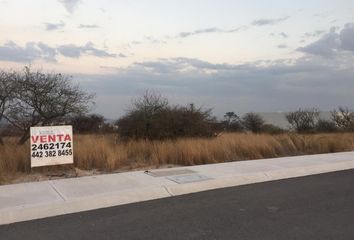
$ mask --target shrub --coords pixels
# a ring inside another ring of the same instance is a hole
[[[228,112],[224,114],[224,119],[221,123],[223,129],[229,132],[240,132],[244,130],[244,129],[241,118],[233,112]]]
[[[332,119],[336,127],[343,131],[354,131],[354,112],[350,111],[348,108],[340,107],[336,110],[332,111]]]
[[[293,129],[300,133],[308,133],[313,132],[316,130],[316,126],[319,119],[319,112],[316,108],[310,109],[301,109],[301,108],[295,112],[291,112],[286,115],[286,118],[289,123]]]
[[[247,130],[252,132],[254,133],[258,133],[262,132],[264,125],[265,121],[264,120],[259,114],[253,113],[246,113],[242,118],[243,125]]]
[[[98,114],[91,114],[89,115],[79,115],[72,118],[69,122],[73,127],[74,133],[81,133],[85,134],[90,133],[106,133],[113,132],[113,126],[107,123],[104,117]]]
[[[316,126],[316,132],[323,133],[328,133],[337,132],[338,130],[335,123],[334,122],[329,120],[319,119]]]
[[[282,134],[286,133],[286,130],[282,128],[272,124],[264,124],[262,128],[262,132],[264,133],[273,134]]]
[[[120,136],[126,139],[132,138],[137,139],[147,139],[151,140],[158,139],[172,139],[180,137],[208,137],[213,136],[217,126],[216,119],[212,116],[211,109],[196,108],[192,103],[188,106],[170,106],[167,99],[156,93],[146,92],[144,96],[134,101],[131,109],[121,118],[116,123]]]

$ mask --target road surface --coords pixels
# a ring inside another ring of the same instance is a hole
[[[161,239],[165,240],[174,239],[200,239],[204,240],[215,239],[221,240],[228,239],[263,239],[275,240],[280,239],[309,239],[314,240],[337,239],[354,239],[354,170],[344,171],[291,179],[234,187],[151,201],[91,211],[14,224],[0,226],[0,240],[7,240],[62,240],[79,239],[92,240],[121,239],[125,240],[134,239]]]

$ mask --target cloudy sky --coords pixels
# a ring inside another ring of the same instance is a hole
[[[277,0],[137,0],[133,1],[91,0],[0,0],[0,66],[4,69],[18,69],[27,65],[47,71],[55,71],[68,74],[84,88],[96,94],[96,105],[94,111],[111,118],[118,118],[129,105],[130,99],[149,89],[160,91],[174,103],[185,104],[192,103],[213,108],[216,115],[221,116],[227,111],[242,113],[249,111],[265,112],[294,110],[299,107],[318,107],[324,110],[330,110],[340,105],[354,108],[354,0],[299,0],[294,2]]]

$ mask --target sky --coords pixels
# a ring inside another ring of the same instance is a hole
[[[149,89],[168,97],[172,104],[194,104],[207,108],[213,108],[214,115],[221,116],[230,110],[238,113],[291,111],[299,108],[316,107],[328,112],[339,106],[354,107],[354,0],[301,0],[295,1],[267,0],[137,0],[133,1],[91,0],[0,0],[0,69],[20,69],[27,66],[49,72],[60,72],[68,75],[85,90],[96,94],[96,104],[91,111],[115,119],[122,116],[129,107],[131,101]]]

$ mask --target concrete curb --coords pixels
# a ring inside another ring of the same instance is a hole
[[[87,187],[95,181],[104,186],[105,182],[102,179],[110,180],[117,179],[117,186],[130,183],[137,178],[136,185],[119,189],[115,189],[115,185],[111,186],[112,191],[101,191],[96,194],[91,194],[92,190],[81,197],[74,197],[61,189],[62,185],[54,184],[54,181],[46,181],[47,187],[43,182],[8,185],[0,188],[0,225],[73,213],[108,207],[187,194],[216,189],[269,181],[298,177],[350,169],[354,169],[354,152],[349,153],[305,156],[299,157],[286,158],[283,163],[288,163],[294,161],[299,161],[295,164],[307,163],[299,167],[279,167],[282,163],[282,159],[268,159],[244,162],[237,163],[237,162],[188,167],[201,174],[207,175],[211,169],[215,169],[219,166],[220,169],[227,169],[230,173],[230,168],[236,168],[248,165],[258,170],[257,171],[236,173],[228,174],[220,174],[207,180],[203,181],[180,184],[175,183],[164,178],[155,178],[143,173],[142,171],[122,174],[76,179],[56,180],[56,182],[67,183],[70,189],[75,187],[80,188],[78,191],[82,190],[82,184]],[[24,203],[22,203],[20,198],[26,199],[28,191],[23,189],[32,189],[37,189],[36,194],[42,195],[47,193],[51,195],[45,199],[42,198],[37,202],[31,199]],[[7,204],[6,198],[14,200],[20,199],[17,205],[12,203]],[[325,161],[319,162],[318,158],[325,158]],[[1,196],[5,196],[5,200],[1,200]],[[274,166],[274,161],[280,162]],[[268,167],[261,170],[263,165]],[[308,164],[307,159],[309,159],[310,164]],[[332,163],[329,159],[333,159]]]
[[[95,196],[88,198],[79,198],[72,200],[64,201],[53,203],[41,204],[23,207],[21,206],[11,208],[0,211],[0,225],[43,218],[67,214],[115,206],[138,202],[163,198],[172,196],[162,187],[157,188],[153,188],[139,189],[139,191],[123,191],[115,194]]]
[[[188,184],[188,188],[184,185],[178,185],[166,187],[173,197],[175,196],[193,193],[217,189],[222,188],[231,187],[264,182],[293,178],[326,173],[345,170],[354,169],[354,162],[344,163],[328,164],[317,167],[298,168],[290,170],[286,170],[270,171],[259,173],[249,174],[241,176],[229,176],[202,182],[192,183]]]

